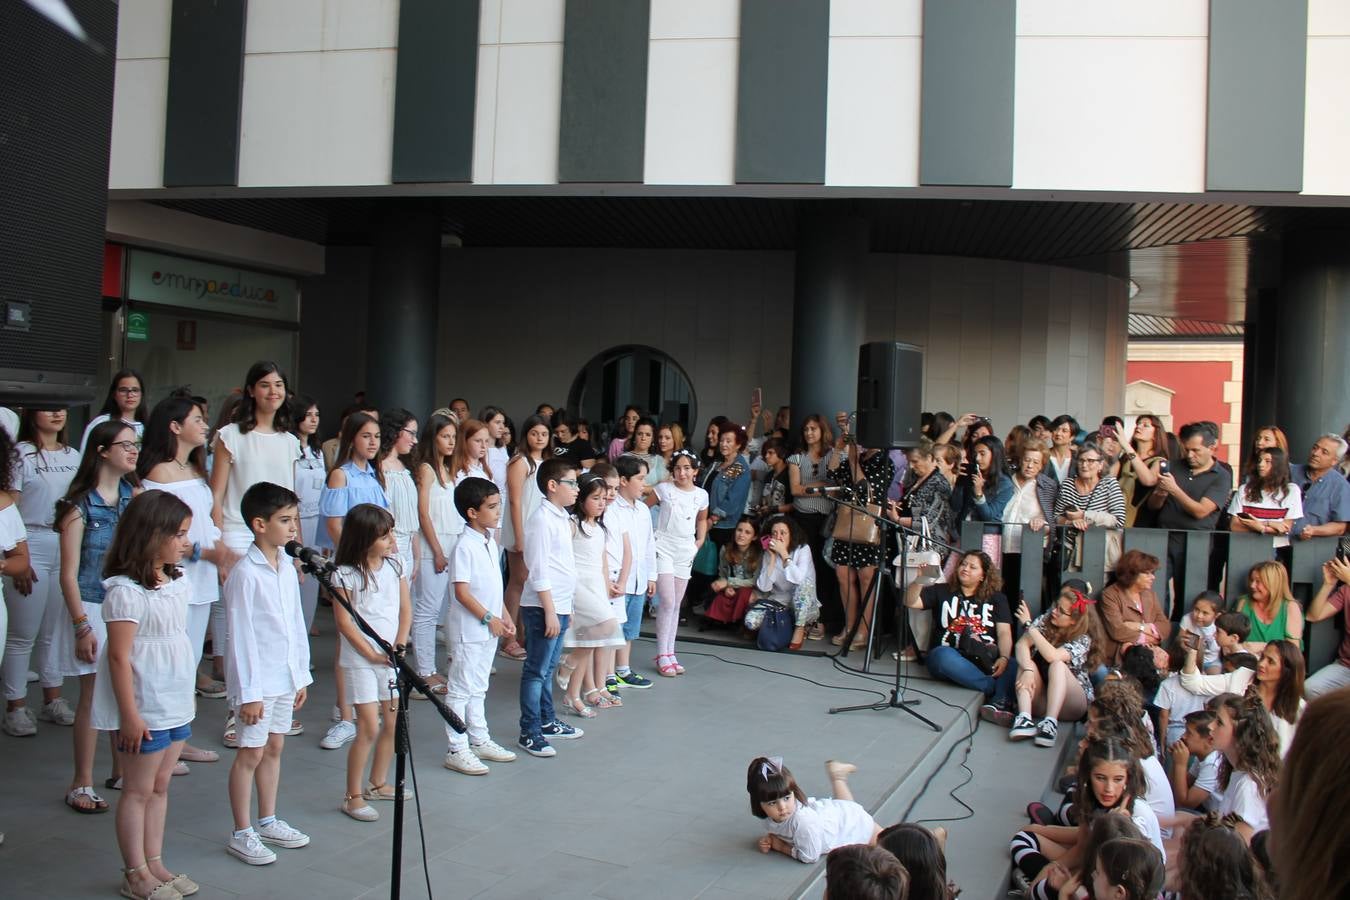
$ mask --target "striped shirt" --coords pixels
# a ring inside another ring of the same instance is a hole
[[[1106,512],[1115,518],[1115,528],[1123,528],[1125,520],[1125,502],[1118,483],[1115,479],[1101,478],[1093,489],[1086,495],[1080,493],[1075,479],[1066,480],[1061,486],[1055,505],[1054,514],[1056,519],[1064,515],[1068,509],[1088,510]]]

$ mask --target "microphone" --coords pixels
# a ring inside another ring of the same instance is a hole
[[[284,550],[286,554],[319,571],[329,571],[335,568],[332,562],[323,556],[321,551],[303,545],[297,541],[290,541],[285,545]]]
[[[820,485],[818,486],[809,486],[804,489],[805,494],[811,494],[824,495],[828,496],[847,492],[849,488],[835,485]]]

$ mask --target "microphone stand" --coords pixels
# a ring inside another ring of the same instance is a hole
[[[313,576],[346,611],[361,631],[383,651],[396,674],[397,705],[396,709],[394,809],[390,894],[391,900],[399,900],[401,888],[402,849],[403,841],[405,765],[410,749],[409,714],[408,702],[411,690],[417,690],[431,703],[449,727],[459,733],[466,732],[466,725],[441,699],[405,660],[404,649],[391,646],[353,607],[346,595],[335,588],[330,579],[334,570],[329,565],[302,560],[302,570]]]
[[[861,673],[869,673],[868,667],[876,637],[876,628],[880,603],[880,584],[883,576],[895,587],[894,576],[886,559],[886,529],[898,534],[902,570],[906,567],[908,548],[905,536],[922,534],[892,521],[883,515],[876,515],[864,507],[842,499],[830,498],[837,507],[846,507],[877,522],[883,530],[883,538],[880,549],[882,556],[865,598],[861,598],[864,610],[867,602],[872,602],[872,615]],[[888,699],[873,703],[829,708],[828,714],[866,710],[878,711],[888,709],[898,709],[929,726],[934,732],[941,732],[941,727],[910,707],[919,705],[921,701],[902,697],[908,682],[907,663],[898,657],[894,677],[894,682]],[[903,590],[896,589],[896,618],[899,630],[899,647],[902,651],[907,643],[908,609],[905,605]],[[845,639],[837,658],[847,657],[850,634],[845,634]]]

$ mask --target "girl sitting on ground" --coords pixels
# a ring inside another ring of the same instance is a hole
[[[847,783],[848,776],[857,770],[852,764],[831,760],[826,762],[825,767],[833,798],[825,799],[808,798],[780,757],[756,757],[750,764],[747,775],[747,786],[752,814],[763,820],[767,832],[757,843],[761,853],[777,851],[804,863],[813,863],[834,848],[851,844],[875,845],[881,829],[866,810],[854,800]]]
[[[759,541],[754,522],[750,516],[741,516],[734,530],[732,541],[720,549],[717,580],[712,583],[713,597],[708,606],[706,619],[732,626],[741,621],[755,596],[755,582],[758,575],[764,545]]]

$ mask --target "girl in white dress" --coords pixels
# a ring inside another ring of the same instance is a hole
[[[563,710],[588,719],[596,714],[590,705],[605,708],[620,705],[595,681],[593,659],[596,648],[611,648],[623,645],[622,628],[609,599],[610,580],[605,548],[607,531],[601,519],[605,506],[606,485],[603,477],[592,473],[580,476],[573,525],[573,549],[577,581],[573,601],[573,611],[563,638],[563,646],[569,653],[573,674],[569,680]]]
[[[191,582],[177,565],[190,550],[191,509],[181,500],[166,491],[148,491],[137,496],[127,506],[106,555],[102,618],[106,624],[108,644],[99,661],[93,709],[93,727],[113,734],[123,765],[122,794],[116,810],[116,833],[124,864],[122,896],[138,898],[172,898],[196,892],[197,887],[187,876],[174,874],[161,860],[171,777],[194,717],[194,661],[187,629]]]
[[[543,497],[536,482],[536,472],[540,464],[551,456],[552,434],[547,420],[538,414],[526,419],[522,426],[520,443],[507,468],[506,508],[503,515],[502,544],[508,554],[508,580],[504,595],[505,613],[517,622],[520,601],[527,573],[523,552],[524,523],[533,515]],[[523,632],[518,629],[517,636],[506,641],[500,652],[510,658],[522,661],[527,653],[518,641]]]
[[[299,499],[300,531],[299,541],[308,546],[316,546],[320,529],[319,504],[327,473],[318,432],[320,421],[320,409],[310,397],[298,396],[293,402],[294,434],[301,443],[301,455],[296,465],[295,492]],[[312,634],[313,621],[317,607],[319,586],[318,580],[311,576],[303,576],[301,583],[301,599],[306,627]]]
[[[410,584],[416,580],[420,558],[420,542],[413,541],[419,529],[417,488],[410,468],[412,450],[418,439],[418,423],[409,411],[402,409],[386,410],[381,416],[381,445],[377,472],[389,501],[389,510],[395,518],[394,533],[400,565]]]
[[[449,560],[463,528],[462,521],[454,507],[451,462],[456,443],[457,426],[453,418],[434,412],[429,418],[415,454],[420,534],[420,570],[413,589],[413,613],[411,635],[417,671],[437,693],[445,694],[446,678],[437,671],[435,645],[435,626],[444,619],[451,576]]]
[[[393,756],[396,696],[391,686],[396,675],[384,652],[362,632],[341,604],[334,604],[334,615],[340,638],[339,661],[344,677],[345,702],[355,708],[357,733],[348,752],[346,790],[341,810],[357,821],[376,821],[380,814],[365,801],[395,800],[395,789],[386,784],[388,768]],[[333,582],[355,609],[385,641],[397,648],[406,645],[411,626],[411,602],[408,584],[397,558],[393,515],[374,504],[359,504],[348,512],[334,561],[338,567]],[[373,747],[368,786],[363,788],[367,757],[371,756]]]
[[[225,552],[219,530],[211,520],[212,495],[206,479],[204,448],[209,430],[203,407],[189,395],[176,393],[156,405],[146,426],[145,441],[136,467],[145,490],[162,490],[175,496],[189,507],[193,517],[189,536],[191,550],[182,564],[183,577],[191,587],[188,615],[188,635],[193,650],[194,668],[201,662],[205,635],[219,591],[218,563]],[[220,699],[225,695],[225,684],[199,674],[195,680],[197,694],[205,698]],[[191,762],[216,762],[219,753],[185,744],[179,758]]]
[[[831,760],[826,762],[825,767],[833,798],[822,799],[808,798],[780,757],[756,757],[750,764],[747,776],[747,786],[752,814],[764,821],[766,833],[758,842],[758,849],[765,854],[776,851],[804,863],[813,863],[837,847],[855,844],[875,845],[881,828],[864,808],[854,800],[847,783],[848,776],[857,770],[852,764]]]
[[[655,660],[659,674],[670,677],[685,673],[673,652],[680,607],[690,575],[693,559],[707,536],[708,493],[694,484],[698,463],[697,455],[686,449],[678,449],[671,455],[670,470],[673,481],[658,484],[647,501],[649,505],[659,505],[660,511],[654,537],[657,568],[657,656]]]

